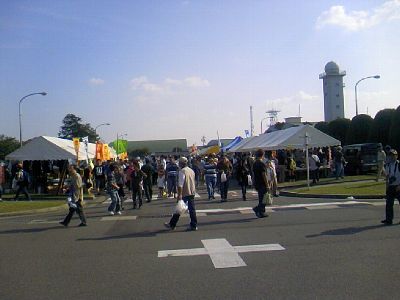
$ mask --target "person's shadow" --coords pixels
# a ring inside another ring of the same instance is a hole
[[[313,238],[323,236],[333,236],[346,235],[350,235],[357,234],[364,231],[376,229],[386,227],[383,225],[368,225],[370,226],[358,227],[352,227],[342,228],[324,231],[318,234],[308,235],[306,235],[306,238]]]
[[[43,232],[49,230],[59,229],[63,229],[65,227],[59,226],[53,226],[53,227],[35,228],[16,229],[1,231],[0,230],[0,235],[7,234],[11,234],[28,233],[36,233]]]

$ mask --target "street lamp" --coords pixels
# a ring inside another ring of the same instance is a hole
[[[19,122],[20,140],[20,147],[22,147],[22,130],[21,113],[21,104],[24,99],[30,96],[36,95],[40,95],[44,96],[48,94],[45,92],[39,92],[37,93],[32,93],[25,96],[19,100]]]
[[[355,95],[356,111],[356,117],[358,114],[358,109],[357,92],[357,85],[362,81],[366,79],[372,78],[377,79],[381,78],[380,77],[380,75],[373,75],[375,76],[371,76],[365,77],[363,78],[358,81],[357,82],[355,86]]]
[[[112,124],[108,123],[103,123],[98,125],[97,125],[94,130],[95,132],[96,138],[97,136],[97,128],[101,126],[108,126]]]

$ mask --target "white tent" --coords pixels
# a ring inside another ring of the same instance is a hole
[[[10,154],[6,156],[6,160],[20,161],[27,160],[76,160],[76,154],[72,140],[63,139],[54,137],[44,136],[41,136],[34,138],[20,148]],[[88,145],[88,155],[90,159],[95,157],[96,148],[96,144],[90,143]],[[83,142],[81,142],[79,152],[79,159],[82,160],[86,159],[85,147]]]
[[[300,125],[302,126],[292,127],[284,130],[280,130],[269,133],[262,134],[241,145],[236,145],[239,146],[230,150],[233,152],[249,152],[258,149],[268,150],[289,149],[298,149],[318,147],[335,146],[340,145],[340,141],[324,133],[310,125]]]

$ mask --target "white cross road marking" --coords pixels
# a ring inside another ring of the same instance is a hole
[[[200,212],[196,211],[196,216],[199,217],[203,217],[208,215],[205,213]],[[187,213],[183,214],[182,213],[181,217],[186,218],[190,217],[191,216]]]
[[[200,198],[201,197],[196,191],[195,198]]]
[[[225,239],[209,239],[205,240],[201,240],[205,248],[184,249],[174,250],[166,250],[158,251],[158,257],[161,258],[171,256],[186,256],[209,255],[215,268],[224,268],[243,267],[247,265],[237,253],[254,252],[275,251],[284,250],[286,249],[279,244],[267,244],[257,245],[237,246],[233,246]]]
[[[103,217],[99,220],[102,221],[121,221],[132,220],[136,220],[137,218],[137,216],[105,216],[107,217]]]

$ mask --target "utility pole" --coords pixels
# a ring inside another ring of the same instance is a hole
[[[250,136],[254,136],[254,130],[253,115],[253,108],[254,107],[250,106]]]

